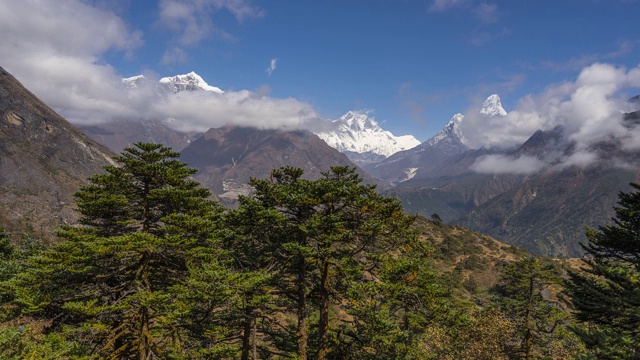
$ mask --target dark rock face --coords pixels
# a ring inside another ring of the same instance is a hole
[[[82,184],[86,183],[86,178],[100,172],[103,166],[112,163],[110,151],[92,140],[56,113],[25,88],[10,74],[0,67],[0,225],[13,232],[23,232],[46,239],[51,238],[54,230],[62,223],[72,222],[78,217],[73,210],[73,194]]]

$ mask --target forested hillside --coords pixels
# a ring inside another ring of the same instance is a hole
[[[589,250],[595,257],[584,264],[592,270],[572,272],[569,289],[579,317],[574,318],[571,301],[560,291],[568,274],[563,262],[531,256],[524,251],[462,228],[446,226],[436,213],[430,220],[406,215],[398,200],[376,194],[374,185],[365,185],[352,167],[333,167],[317,180],[303,179],[303,170],[289,166],[273,170],[270,179],[251,179],[252,195],[240,197],[237,209],[225,209],[210,199],[211,193],[190,178],[196,172],[177,159],[180,154],[160,145],[138,143],[115,158],[119,166],[108,165],[74,195],[80,216],[78,225],[59,229],[59,242],[48,246],[30,236],[13,243],[6,232],[0,231],[0,358],[15,359],[448,359],[588,358],[606,353],[615,358],[632,358],[637,351],[635,310],[617,302],[634,301],[637,271],[631,264],[636,236],[630,231],[637,223],[638,194],[624,195],[617,225],[589,232]],[[619,295],[607,313],[591,301],[590,290],[603,294],[610,290]],[[610,260],[611,237],[626,235],[625,256]],[[602,278],[619,274],[616,278],[598,285],[592,275]]]

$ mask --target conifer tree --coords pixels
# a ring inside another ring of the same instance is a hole
[[[597,358],[608,359],[634,359],[640,357],[640,185],[631,183],[632,192],[628,193],[620,192],[618,204],[612,224],[601,226],[596,229],[586,229],[587,243],[582,246],[590,256],[582,260],[586,266],[579,272],[572,272],[567,287],[568,293],[576,310],[576,317],[588,324],[588,331],[578,332]]]
[[[238,286],[242,291],[237,292],[238,297],[235,304],[230,308],[236,312],[235,320],[241,330],[242,349],[240,359],[248,360],[251,351],[255,357],[259,351],[265,357],[269,357],[279,347],[277,343],[290,342],[290,334],[282,330],[275,315],[278,313],[276,296],[274,296],[279,278],[274,270],[276,265],[274,253],[277,249],[277,244],[263,240],[275,237],[279,227],[273,226],[283,220],[282,214],[275,209],[264,207],[252,197],[240,196],[238,208],[229,212],[225,217],[225,227],[230,231],[232,236],[225,239],[223,246],[231,252],[233,259],[231,266],[234,270],[239,281]]]
[[[544,356],[553,356],[546,353],[550,343],[558,337],[571,337],[566,332],[566,327],[570,322],[570,316],[549,299],[543,296],[543,291],[547,290],[550,285],[560,281],[555,272],[552,264],[543,262],[532,256],[513,263],[506,267],[501,280],[501,290],[504,297],[500,300],[506,314],[510,316],[515,325],[519,345],[513,351],[526,360]]]
[[[293,300],[297,319],[298,358],[303,359],[310,357],[308,316],[310,311],[310,296],[318,306],[318,320],[317,335],[314,340],[314,358],[325,359],[329,356],[329,338],[332,327],[329,316],[332,303],[339,303],[344,296],[344,279],[350,274],[358,274],[361,278],[364,271],[373,269],[378,265],[377,257],[397,247],[410,238],[409,226],[414,219],[404,214],[401,205],[397,200],[380,196],[375,191],[375,186],[361,184],[362,179],[355,173],[355,169],[346,167],[333,167],[319,179],[311,181],[302,179],[303,170],[297,168],[285,167],[273,171],[271,180],[253,180],[249,183],[257,190],[253,198],[264,208],[276,210],[280,215],[270,228],[266,240],[277,246],[271,253],[277,263],[276,268],[283,279],[280,288],[283,295]]]
[[[167,357],[168,353],[181,346],[180,329],[170,321],[172,308],[177,296],[175,286],[185,280],[189,273],[189,266],[198,261],[194,254],[205,254],[212,249],[207,242],[217,225],[220,207],[206,198],[211,194],[189,178],[195,171],[176,159],[180,155],[161,145],[137,143],[134,147],[126,148],[121,156],[115,158],[121,166],[105,166],[106,173],[90,177],[91,184],[80,189],[76,195],[81,227],[65,227],[60,233],[63,241],[41,255],[30,259],[28,271],[15,279],[16,301],[23,307],[23,313],[42,319],[52,319],[50,328],[80,342],[90,354],[112,359],[139,358],[149,359]]]
[[[333,351],[334,358],[355,359],[412,359],[428,358],[430,354],[424,351],[421,341],[428,327],[436,324],[452,328],[460,318],[455,312],[455,300],[431,262],[427,245],[419,242],[402,246],[392,253],[381,255],[378,267],[367,272],[372,281],[365,281],[354,279],[350,281],[344,303],[345,312],[353,318],[348,322],[344,322],[338,333],[332,337],[333,345],[340,351]]]

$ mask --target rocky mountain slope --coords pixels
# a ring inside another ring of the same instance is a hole
[[[225,204],[233,204],[238,195],[247,195],[252,189],[247,185],[251,177],[260,178],[269,178],[272,169],[282,166],[289,165],[305,169],[304,178],[317,178],[331,166],[353,166],[353,164],[345,155],[330,147],[317,136],[307,131],[260,130],[252,128],[228,126],[223,128],[211,129],[184,149],[181,160],[200,170],[194,178],[213,191]],[[367,183],[375,183],[374,179],[364,172],[359,171]]]
[[[76,218],[72,194],[82,185],[86,183],[86,178],[101,172],[102,166],[112,163],[111,152],[91,139],[56,113],[25,88],[8,72],[0,67],[0,225],[15,233],[26,233],[46,240],[51,238],[54,230],[61,224],[73,222]]]

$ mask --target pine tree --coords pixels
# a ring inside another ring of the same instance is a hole
[[[278,326],[278,320],[276,316],[279,312],[275,295],[276,285],[279,280],[272,268],[276,265],[274,253],[277,249],[277,245],[264,239],[274,237],[274,226],[284,219],[276,209],[264,207],[252,197],[240,196],[238,208],[228,213],[225,217],[225,226],[233,235],[226,238],[224,247],[230,251],[233,258],[232,267],[236,273],[237,287],[242,290],[237,293],[236,300],[230,308],[236,314],[231,317],[230,322],[238,324],[241,331],[241,360],[248,360],[251,352],[255,357],[259,351],[263,357],[269,357],[274,351],[279,352],[277,343],[291,342],[289,334]]]
[[[417,241],[410,245],[406,244],[394,252],[379,256],[379,262],[375,268],[366,272],[371,281],[363,281],[354,277],[347,288],[344,307],[347,314],[352,317],[352,321],[346,322],[332,338],[334,349],[332,358],[357,359],[408,359],[428,358],[430,354],[425,351],[421,343],[428,327],[436,324],[450,328],[455,327],[457,321],[461,319],[455,311],[455,300],[431,262],[430,255],[431,250],[423,243]]]
[[[211,194],[189,178],[195,171],[176,159],[180,155],[161,145],[137,143],[134,147],[126,148],[121,156],[115,158],[122,166],[106,166],[106,173],[90,178],[91,184],[80,189],[76,196],[82,227],[65,227],[60,233],[63,241],[39,256],[29,259],[29,270],[14,280],[17,302],[23,309],[23,313],[41,319],[51,319],[51,330],[61,332],[78,341],[91,353],[106,358],[162,358],[175,348],[180,348],[181,330],[170,321],[173,305],[177,297],[174,287],[187,279],[191,265],[199,260],[193,254],[201,255],[213,251],[208,241],[217,227],[220,207],[206,198]]]
[[[332,330],[329,316],[332,303],[339,303],[344,294],[344,279],[350,274],[358,274],[362,277],[363,272],[377,267],[377,256],[396,248],[410,237],[408,227],[414,220],[402,212],[402,207],[397,200],[380,196],[375,191],[375,186],[361,184],[362,180],[351,167],[333,167],[318,180],[303,180],[301,169],[287,167],[273,170],[272,180],[253,180],[249,183],[257,190],[253,198],[265,209],[277,210],[279,215],[265,233],[265,241],[277,246],[270,252],[277,263],[276,267],[282,279],[280,290],[283,295],[293,300],[297,321],[298,358],[308,359],[310,296],[318,305],[318,320],[317,335],[314,340],[316,359],[327,359],[329,352],[329,337]]]
[[[578,319],[588,323],[588,331],[580,333],[587,346],[593,350],[596,357],[604,359],[613,358],[636,359],[640,353],[640,185],[631,183],[633,192],[628,193],[620,192],[618,205],[615,209],[615,216],[612,224],[601,226],[597,229],[586,229],[587,243],[582,246],[590,256],[582,260],[586,266],[579,272],[572,272],[566,289],[576,310],[576,315]]]
[[[506,314],[510,316],[515,325],[519,346],[514,349],[515,353],[519,354],[525,359],[533,359],[534,357],[545,356],[553,357],[553,354],[544,353],[549,349],[551,342],[563,337],[571,337],[565,331],[570,322],[570,316],[555,303],[544,297],[543,292],[548,290],[550,285],[559,283],[560,279],[555,273],[553,264],[544,262],[534,257],[529,257],[513,263],[506,267],[502,276],[500,288],[503,297],[500,301]]]

